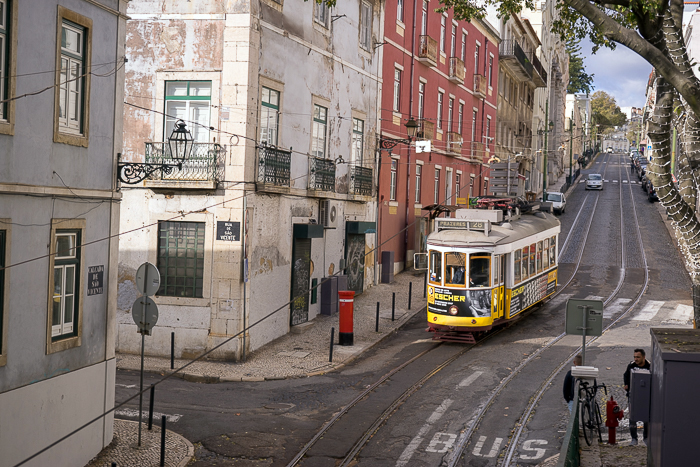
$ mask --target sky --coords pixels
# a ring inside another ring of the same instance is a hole
[[[584,59],[584,65],[587,73],[594,75],[594,91],[604,91],[615,98],[617,104],[623,111],[630,107],[643,107],[645,100],[646,86],[652,67],[640,56],[619,44],[614,51],[602,48],[595,54],[591,53],[591,43],[587,40],[581,43],[581,55]],[[698,5],[685,5],[684,24],[690,15]]]

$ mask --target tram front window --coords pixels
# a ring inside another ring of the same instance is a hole
[[[446,285],[465,287],[466,283],[466,254],[457,252],[447,252],[445,255],[445,277]]]
[[[491,274],[490,271],[490,256],[480,253],[475,254],[471,254],[469,259],[470,283],[470,287],[489,287]]]
[[[440,285],[442,280],[442,253],[438,251],[430,250],[429,261],[429,272],[430,282]]]

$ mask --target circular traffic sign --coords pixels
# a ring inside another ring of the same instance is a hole
[[[132,307],[132,316],[137,327],[139,333],[145,333],[146,335],[150,335],[150,330],[154,327],[158,320],[158,308],[154,301],[150,297],[144,296],[140,296],[134,303]]]
[[[154,295],[160,287],[160,275],[158,269],[152,263],[145,262],[138,268],[135,279],[137,288],[143,295],[148,296]]]

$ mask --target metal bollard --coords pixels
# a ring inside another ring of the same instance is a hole
[[[164,467],[165,465],[165,453],[166,431],[166,416],[164,415],[162,416],[161,429],[161,442],[160,463],[160,467]]]
[[[174,332],[171,332],[171,369],[174,369],[174,343],[175,337]]]
[[[154,404],[154,397],[155,385],[152,384],[150,388],[149,409],[149,413],[148,430],[151,431],[152,429],[153,414]]]
[[[375,332],[379,332],[379,316],[380,306],[380,302],[377,302],[376,312],[375,331]]]
[[[111,465],[111,467],[117,467],[117,463],[116,462],[112,462]]]
[[[410,310],[411,308],[412,290],[412,282],[409,282],[408,302],[408,306],[407,309]]]
[[[329,358],[329,362],[332,362],[333,351],[334,339],[335,328],[333,326],[331,329],[330,347]]]
[[[395,292],[393,292],[392,295],[392,321],[396,320],[395,319]]]

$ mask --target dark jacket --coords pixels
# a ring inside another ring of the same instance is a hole
[[[623,376],[624,385],[629,388],[630,385],[631,372],[639,369],[643,369],[650,370],[650,364],[648,360],[645,360],[645,362],[642,366],[638,366],[633,360],[629,363]],[[627,396],[629,396],[629,389],[627,391]]]
[[[566,374],[564,381],[563,390],[564,399],[568,403],[574,399],[575,379],[572,375],[570,369]]]

